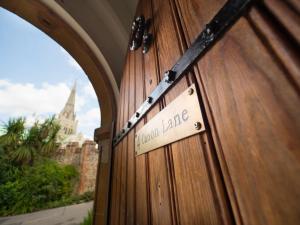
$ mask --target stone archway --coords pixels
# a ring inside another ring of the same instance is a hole
[[[101,127],[110,127],[116,112],[116,100],[118,97],[118,89],[106,65],[104,65],[104,59],[100,59],[96,51],[99,51],[96,46],[91,46],[83,37],[70,22],[65,21],[58,13],[49,8],[47,4],[40,1],[36,1],[28,0],[24,1],[8,0],[0,1],[0,6],[16,14],[32,24],[44,32],[67,50],[80,65],[87,75],[95,90],[101,110],[101,116],[102,118]]]
[[[4,0],[0,2],[0,6],[18,15],[44,32],[67,50],[80,65],[87,75],[91,83],[95,90],[101,110],[101,124],[95,124],[95,127],[101,127],[95,130],[95,140],[99,145],[100,150],[97,177],[95,192],[96,191],[94,213],[94,224],[104,224],[106,220],[106,210],[108,206],[108,197],[111,156],[111,137],[113,126],[113,122],[116,115],[116,108],[118,96],[118,88],[113,75],[107,63],[98,48],[78,24],[71,17],[67,18],[68,14],[61,9],[56,10],[48,5],[52,5],[51,1],[41,1],[28,0],[24,1],[14,0]],[[56,4],[54,0],[52,4]]]

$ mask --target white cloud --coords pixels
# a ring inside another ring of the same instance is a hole
[[[82,71],[82,68],[81,67],[77,62],[64,48],[60,47],[61,52],[64,54],[67,60],[67,62],[70,66],[76,70],[81,71]]]
[[[84,94],[88,96],[89,97],[93,97],[91,98],[97,99],[97,97],[94,89],[91,83],[90,82],[84,86],[83,89]]]
[[[31,126],[37,119],[41,122],[50,115],[56,114],[60,112],[65,104],[70,93],[70,87],[65,83],[60,83],[54,84],[44,83],[40,86],[37,86],[31,83],[20,83],[12,82],[8,80],[0,79],[0,113],[2,120],[6,118],[22,116],[26,117],[26,126]],[[78,132],[82,132],[86,138],[93,139],[93,135],[94,129],[100,127],[100,109],[97,105],[93,106],[88,103],[88,98],[95,95],[94,91],[91,85],[82,85],[83,95],[79,96],[76,96],[75,110],[77,114],[77,120],[79,121],[78,128]]]
[[[93,134],[96,127],[97,129],[100,125],[100,120],[101,114],[100,116],[100,111],[99,107],[95,107],[88,110],[83,114],[76,115],[79,122],[78,127],[78,132],[80,132],[84,133],[85,137],[89,139],[93,139]]]
[[[5,80],[0,80],[0,87],[4,87],[9,85],[11,83],[9,81]]]
[[[26,118],[26,127],[30,127],[34,125],[33,124],[37,121],[41,122],[42,123],[44,122],[47,117],[48,116],[43,115],[39,115],[33,114],[32,115],[28,115]]]
[[[96,128],[100,126],[100,109],[97,107],[90,109],[83,114],[78,115],[78,117],[77,119],[79,120],[80,124],[81,127],[94,126],[94,128]]]
[[[60,112],[66,101],[69,95],[70,91],[69,87],[64,83],[60,83],[52,85],[47,83],[43,83],[41,87],[37,87],[31,83],[13,83],[6,80],[0,80],[0,113],[6,114],[10,117],[17,116],[26,116],[34,114],[38,115],[47,114],[54,114]],[[76,103],[76,108],[79,109],[83,106],[85,102],[84,98],[77,96]]]

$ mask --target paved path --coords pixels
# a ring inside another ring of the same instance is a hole
[[[88,214],[88,212],[93,206],[93,202],[84,203],[80,204],[45,210],[32,213],[15,216],[7,217],[0,217],[0,225],[78,225],[82,222],[84,217]]]

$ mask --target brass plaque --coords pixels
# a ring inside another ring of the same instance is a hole
[[[156,115],[136,133],[135,140],[135,147],[136,155],[140,155],[163,146],[184,138],[195,134],[204,131],[205,129],[199,103],[197,94],[195,89],[195,85],[193,84],[186,90],[170,103],[161,111]]]

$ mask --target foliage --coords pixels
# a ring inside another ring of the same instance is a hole
[[[92,225],[92,221],[93,217],[92,211],[89,211],[88,214],[84,219],[82,223],[79,224],[81,225]]]
[[[44,208],[54,208],[63,206],[67,205],[78,204],[89,201],[93,200],[94,196],[94,192],[87,192],[81,195],[73,195],[66,198],[59,199],[59,200],[48,203],[46,207]]]
[[[74,187],[78,181],[79,174],[74,166],[70,165],[59,165],[56,161],[49,159],[53,151],[57,149],[57,134],[60,128],[53,116],[41,123],[37,121],[29,128],[25,127],[26,120],[23,118],[10,119],[7,123],[2,126],[0,141],[0,216],[4,216],[30,212],[42,209],[51,208],[89,201],[93,199],[93,192],[87,192],[82,195],[74,195]]]
[[[0,215],[4,216],[5,215],[15,214],[31,212],[35,210],[51,206],[51,203],[62,199],[66,199],[71,197],[73,191],[73,187],[77,179],[78,175],[76,168],[70,165],[64,166],[60,165],[56,162],[50,159],[41,161],[33,167],[29,166],[22,168],[22,170],[15,173],[16,177],[5,175],[2,179],[7,181],[0,185]]]
[[[9,121],[1,127],[1,133],[4,133],[4,135],[0,136],[0,145],[2,149],[7,149],[5,150],[10,151],[17,148],[22,140],[25,130],[25,122],[26,122],[24,118],[20,117],[21,118],[17,118],[9,119]]]
[[[0,147],[8,156],[11,161],[21,166],[28,165],[32,166],[36,158],[42,156],[50,156],[53,151],[57,148],[57,135],[60,128],[59,124],[55,121],[55,117],[53,116],[45,120],[43,123],[36,121],[31,128],[25,128],[26,119],[21,117],[9,119],[7,123],[2,126],[1,130],[3,134],[0,138]]]

